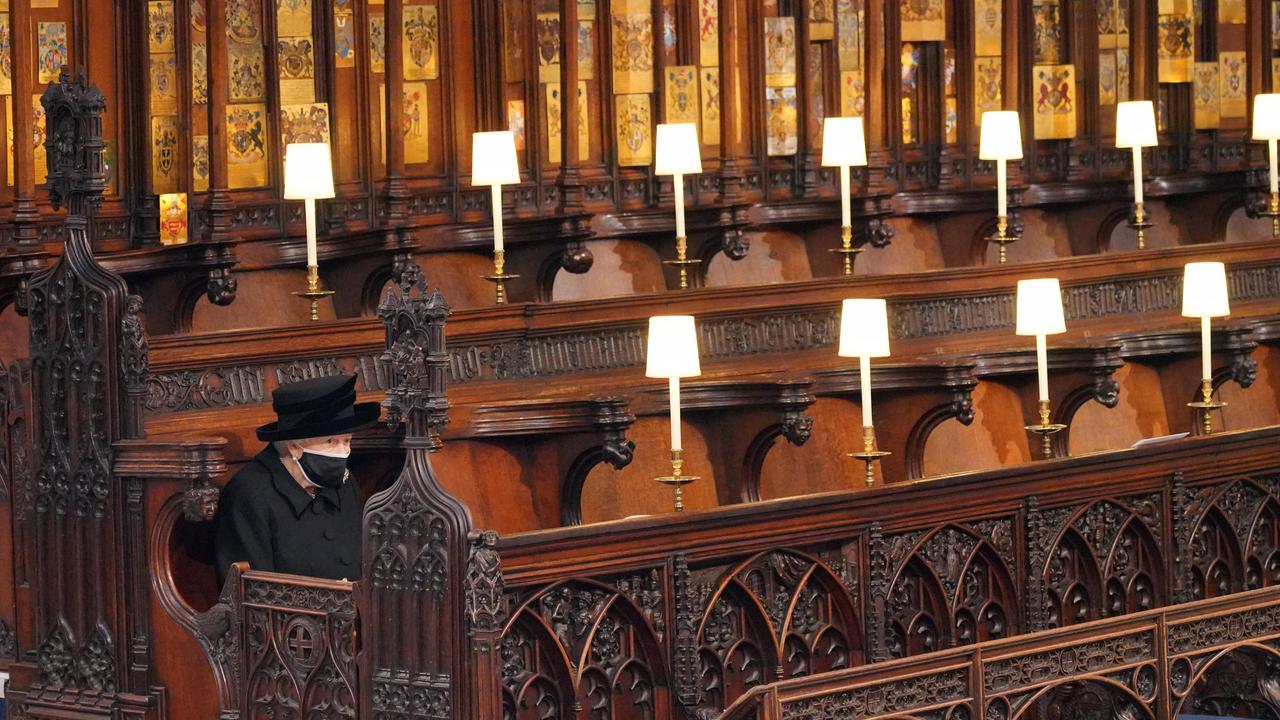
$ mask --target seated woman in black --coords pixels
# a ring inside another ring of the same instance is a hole
[[[273,406],[278,420],[258,428],[257,438],[268,442],[267,447],[241,469],[224,488],[215,518],[215,554],[220,586],[231,563],[247,561],[251,569],[334,579],[358,579],[360,572],[360,539],[362,508],[356,487],[347,470],[351,433],[375,423],[380,412],[378,403],[355,404],[355,376],[335,376],[298,382],[278,387],[273,393]]]

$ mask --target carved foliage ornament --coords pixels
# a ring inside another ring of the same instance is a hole
[[[57,688],[73,688],[111,693],[116,690],[114,643],[109,629],[103,624],[96,625],[82,644],[77,642],[66,620],[58,619],[37,649],[38,686]]]

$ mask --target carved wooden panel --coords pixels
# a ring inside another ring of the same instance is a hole
[[[1166,563],[1162,526],[1164,514],[1162,495],[1156,494],[1043,510],[1034,507],[1029,511],[1028,524],[1030,534],[1028,554],[1032,574],[1029,613],[1032,627],[1039,628],[1064,626],[1099,618],[1151,609],[1167,602],[1164,579]]]
[[[758,692],[723,715],[730,720],[773,717],[820,720],[848,717],[917,717],[953,720],[974,717],[1004,720],[1019,718],[1154,718],[1194,712],[1228,712],[1255,717],[1273,717],[1276,706],[1274,691],[1277,594],[1269,591],[1249,598],[1203,601],[1173,609],[1055,630],[1033,641],[980,645],[973,650],[952,651],[887,668],[874,665],[821,676],[779,682]]]
[[[665,609],[656,572],[616,578],[613,586],[594,583],[563,583],[538,592],[516,605],[500,645],[503,690],[503,718],[559,718],[571,705],[578,704],[589,716],[636,719],[658,717],[658,705],[665,702],[669,683],[660,644],[665,626]]]
[[[322,717],[331,720],[357,717],[356,612],[351,586],[347,583],[310,581],[272,574],[251,572],[242,576],[239,601],[240,646],[243,650],[242,714],[246,717],[279,717],[304,712],[309,717]]]

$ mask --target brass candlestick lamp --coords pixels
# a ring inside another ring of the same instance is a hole
[[[1145,231],[1153,226],[1145,213],[1143,189],[1142,148],[1158,145],[1158,139],[1154,108],[1151,100],[1121,102],[1117,105],[1116,128],[1116,148],[1130,148],[1132,152],[1134,177],[1134,214],[1128,225],[1136,231],[1138,249],[1145,249]]]
[[[692,123],[658,124],[655,142],[655,175],[672,175],[673,193],[676,215],[676,245],[677,257],[673,260],[665,260],[664,264],[677,266],[679,273],[679,289],[688,289],[690,285],[688,271],[690,266],[699,264],[701,260],[687,258],[687,238],[685,226],[684,189],[683,175],[701,173],[700,147],[696,124]]]
[[[1183,317],[1198,317],[1201,322],[1201,400],[1189,403],[1189,407],[1199,410],[1201,417],[1203,434],[1212,434],[1212,411],[1225,407],[1226,403],[1213,400],[1212,366],[1211,361],[1211,317],[1227,317],[1230,311],[1225,266],[1220,262],[1195,262],[1184,265],[1182,312]]]
[[[669,383],[672,475],[655,478],[659,482],[671,486],[674,491],[674,512],[682,512],[684,508],[682,487],[700,478],[683,473],[680,400],[680,378],[699,376],[700,366],[695,323],[693,316],[680,316],[654,316],[649,319],[649,332],[647,344],[646,376],[652,378],[667,378]]]
[[[1047,366],[1047,335],[1066,332],[1059,280],[1055,278],[1020,280],[1017,286],[1016,309],[1016,335],[1035,336],[1037,355],[1037,379],[1039,398],[1038,405],[1039,423],[1025,426],[1026,430],[1041,437],[1042,452],[1045,458],[1052,458],[1052,436],[1066,428],[1064,424],[1050,422],[1051,412],[1049,397]]]
[[[494,230],[494,273],[481,277],[495,284],[495,304],[505,304],[507,300],[505,283],[520,276],[505,272],[505,254],[503,224],[502,185],[519,183],[520,179],[514,135],[511,131],[474,132],[472,150],[472,186],[488,185],[491,189],[491,212]]]
[[[1252,134],[1255,141],[1265,140],[1268,144],[1269,201],[1266,209],[1261,214],[1272,219],[1272,239],[1280,239],[1280,166],[1278,168],[1277,145],[1280,140],[1280,93],[1258,94],[1254,99]]]
[[[829,167],[838,167],[841,199],[841,247],[829,251],[842,254],[842,274],[850,277],[853,273],[854,257],[862,250],[852,246],[850,183],[850,166],[866,166],[865,134],[862,117],[831,117],[824,120],[823,131],[823,143],[821,165]]]
[[[861,413],[863,432],[863,447],[862,451],[847,453],[851,457],[861,460],[865,466],[865,480],[867,488],[874,485],[874,462],[892,453],[877,449],[872,409],[870,362],[872,357],[888,357],[890,353],[887,314],[887,302],[883,299],[844,299],[842,306],[838,353],[840,357],[857,357],[859,361],[859,378]]]
[[[997,197],[998,209],[996,233],[986,239],[999,245],[999,264],[1007,263],[1007,245],[1017,240],[1016,236],[1010,234],[1007,201],[1007,161],[1023,158],[1019,114],[1015,111],[994,111],[983,113],[981,124],[979,158],[983,160],[995,160],[997,170]]]
[[[302,199],[304,203],[306,234],[307,268],[307,289],[293,294],[310,301],[310,321],[319,321],[318,302],[335,293],[321,287],[318,269],[318,257],[316,235],[316,219],[315,200],[335,197],[329,144],[325,143],[293,143],[286,146],[284,169],[284,199]]]

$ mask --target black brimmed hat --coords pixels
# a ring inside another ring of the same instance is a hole
[[[268,442],[330,436],[351,433],[374,424],[380,415],[380,406],[378,402],[355,403],[355,391],[356,375],[338,375],[300,381],[277,387],[272,394],[277,420],[257,428],[257,438]]]

